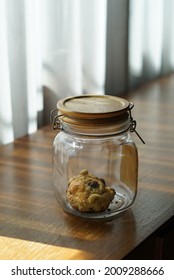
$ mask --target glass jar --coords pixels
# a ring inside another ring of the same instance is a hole
[[[56,114],[53,118],[53,125],[54,129],[59,129],[53,143],[53,171],[54,189],[56,197],[58,201],[65,211],[81,217],[87,218],[98,219],[112,217],[125,210],[132,205],[135,199],[137,191],[138,169],[138,155],[136,146],[129,133],[129,130],[134,131],[136,124],[131,115],[131,111],[133,104],[124,99],[107,95],[82,95],[70,97],[60,100],[57,104]]]

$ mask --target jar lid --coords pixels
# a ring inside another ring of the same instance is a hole
[[[58,113],[53,119],[53,129],[59,128],[68,131],[72,133],[77,133],[87,135],[91,134],[96,135],[105,134],[109,135],[119,133],[126,131],[130,128],[131,123],[130,112],[132,104],[126,100],[122,98],[108,95],[104,95],[84,94],[86,95],[73,96],[62,99],[57,103],[57,107]]]
[[[135,132],[142,142],[145,143],[141,136],[140,136],[136,130],[136,122],[131,115],[131,111],[134,106],[134,104],[122,98],[114,96],[108,95],[102,95],[86,94],[77,96],[67,97],[58,101],[57,105],[57,109],[53,109],[51,112],[50,117],[54,129],[59,129],[63,130],[65,128],[70,132],[83,134],[86,135],[92,134],[99,135],[102,133],[105,134],[110,134],[120,133],[124,131],[130,130],[130,132]]]
[[[63,114],[70,117],[84,119],[97,119],[110,118],[118,116],[122,114],[129,109],[129,102],[126,100],[122,98],[108,95],[104,95],[84,94],[86,95],[81,95],[77,96],[69,97],[62,99],[57,103],[57,107],[61,114]]]

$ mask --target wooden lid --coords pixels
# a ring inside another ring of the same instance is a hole
[[[129,107],[129,102],[126,100],[118,97],[107,95],[84,94],[84,95],[69,97],[62,99],[57,103],[57,107],[60,113],[72,118],[89,119],[93,119],[110,118],[118,116],[122,114],[127,111],[128,111]]]

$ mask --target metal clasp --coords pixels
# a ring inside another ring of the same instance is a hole
[[[59,115],[58,113],[58,109],[56,108],[54,109],[50,112],[50,123],[51,123],[54,130],[59,129],[57,130],[62,130],[62,128],[61,124],[59,120],[59,117],[63,115]]]
[[[132,108],[133,110],[134,104],[131,102],[129,102],[129,108],[130,122],[130,127],[129,127],[131,134],[133,132],[137,133],[136,134],[142,142],[144,144],[145,144],[144,140],[142,138],[136,130],[136,127],[137,123],[133,118],[131,112]]]

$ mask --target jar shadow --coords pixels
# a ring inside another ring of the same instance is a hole
[[[132,248],[135,242],[134,238],[136,235],[136,227],[133,212],[129,209],[119,214],[115,218],[104,220],[91,220],[83,218],[73,216],[70,214],[64,213],[64,217],[67,225],[69,238],[66,235],[66,246],[79,250],[76,256],[77,259],[109,259],[116,258],[113,256],[117,255],[118,259],[123,258],[126,253]]]

